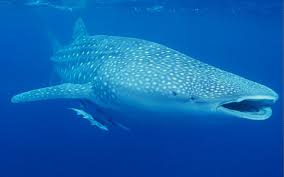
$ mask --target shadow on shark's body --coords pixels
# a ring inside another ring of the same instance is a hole
[[[15,103],[53,99],[71,99],[86,100],[105,112],[109,112],[113,113],[118,112],[125,114],[132,112],[139,112],[143,118],[153,113],[162,115],[197,114],[202,113],[220,115],[227,115],[254,120],[263,120],[269,118],[272,113],[271,106],[278,100],[278,95],[272,90],[265,86],[236,75],[206,64],[160,44],[139,39],[114,36],[98,35],[92,36],[88,35],[82,20],[77,20],[75,28],[72,43],[57,50],[51,60],[54,64],[55,70],[61,79],[62,84],[34,90],[16,95],[10,100]],[[71,108],[76,112],[95,124],[92,117],[82,110]]]

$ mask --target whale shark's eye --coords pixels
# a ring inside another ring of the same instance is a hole
[[[197,96],[190,96],[187,100],[188,102],[202,104],[206,103],[206,101]]]
[[[186,104],[187,103],[192,103],[197,101],[197,98],[193,96],[189,96],[191,97],[188,97],[184,100]]]
[[[173,91],[172,90],[172,95],[175,96],[177,96],[177,92]]]

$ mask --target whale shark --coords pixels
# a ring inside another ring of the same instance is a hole
[[[54,65],[54,69],[60,79],[60,83],[57,85],[49,86],[21,93],[16,95],[11,98],[11,103],[17,103],[46,100],[55,99],[65,99],[80,100],[95,107],[101,112],[100,117],[104,117],[104,112],[109,111],[116,112],[121,112],[125,114],[129,112],[139,112],[143,117],[147,117],[147,113],[165,113],[170,112],[177,116],[184,113],[189,115],[206,113],[206,115],[227,115],[227,117],[234,117],[255,120],[264,120],[268,118],[272,115],[272,105],[278,100],[278,94],[271,89],[263,85],[226,71],[202,62],[178,51],[157,43],[135,38],[103,35],[89,35],[82,20],[80,18],[75,25],[72,42],[64,46],[56,47],[54,54],[51,59]],[[87,113],[84,108],[82,110],[74,108],[72,109],[94,123],[94,119]]]

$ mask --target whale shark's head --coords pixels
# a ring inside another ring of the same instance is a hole
[[[227,76],[229,80],[223,82],[222,88],[224,94],[215,101],[213,98],[212,100],[208,99],[206,100],[214,104],[213,109],[218,113],[230,115],[241,118],[244,118],[254,120],[264,120],[268,118],[272,115],[272,111],[271,107],[278,99],[278,94],[271,89],[263,85],[243,78],[230,73]],[[218,93],[218,87],[212,93]],[[214,85],[214,81],[212,84]]]
[[[168,103],[166,108],[159,109],[177,112],[180,111],[190,114],[205,114],[233,116],[233,117],[242,118],[253,120],[264,120],[272,116],[272,106],[278,99],[278,94],[269,88],[263,85],[241,78],[240,77],[240,82],[234,85],[230,84],[227,85],[225,84],[217,86],[211,81],[211,86],[207,87],[201,87],[192,92],[188,94],[181,94],[177,91],[168,92],[168,100],[162,100],[163,103]]]
[[[278,94],[271,89],[261,84],[254,82],[233,74],[220,70],[220,75],[215,76],[211,75],[201,76],[196,79],[195,83],[191,82],[188,86],[188,94],[180,95],[179,100],[183,100],[179,102],[185,103],[185,108],[192,112],[191,108],[193,108],[199,112],[206,112],[213,113],[219,115],[227,115],[242,118],[254,120],[264,120],[268,118],[272,115],[272,111],[271,107],[278,99]]]

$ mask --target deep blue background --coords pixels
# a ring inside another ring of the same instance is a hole
[[[103,34],[135,37],[149,40],[164,44],[205,62],[267,85],[280,94],[280,99],[274,107],[273,117],[264,121],[252,121],[229,117],[209,117],[205,118],[193,117],[183,120],[161,121],[146,122],[142,120],[128,120],[128,125],[132,130],[130,134],[117,130],[107,134],[93,127],[66,109],[71,103],[64,101],[49,101],[15,105],[10,103],[10,98],[13,94],[26,90],[46,86],[50,83],[52,68],[49,58],[52,54],[47,32],[52,31],[59,40],[66,43],[70,38],[75,15],[45,9],[40,11],[30,8],[4,5],[0,6],[0,76],[1,80],[0,97],[0,177],[108,177],[281,177],[283,164],[282,135],[283,122],[282,117],[283,84],[282,69],[283,35],[281,1],[256,1],[217,1],[220,3],[189,1],[178,3],[167,3],[167,8],[158,14],[144,11],[135,12],[126,7],[101,9],[90,7],[79,14],[83,16],[90,34]],[[179,9],[175,13],[169,12],[170,6]],[[196,8],[203,9],[196,12]]]

